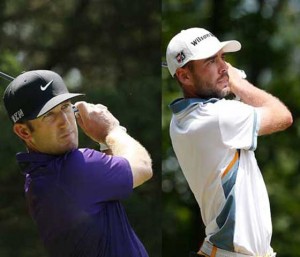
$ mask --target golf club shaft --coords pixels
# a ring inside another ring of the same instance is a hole
[[[15,80],[13,79],[15,78],[11,76],[0,71],[0,77],[1,77],[9,81]]]

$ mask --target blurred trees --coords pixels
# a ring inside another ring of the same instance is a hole
[[[160,43],[161,19],[160,14],[161,6],[159,1],[85,0],[71,0],[67,1],[51,0],[19,0],[15,1],[1,0],[0,5],[0,26],[1,30],[0,51],[0,70],[16,77],[22,70],[40,69],[51,69],[62,75],[71,92],[86,92],[85,101],[96,103],[104,103],[127,129],[130,134],[141,142],[149,151],[153,160],[154,175],[153,179],[140,188],[136,189],[132,196],[125,203],[129,219],[151,256],[161,256],[160,195],[161,182],[160,178],[161,170],[160,144],[161,126],[161,96]],[[2,103],[0,109],[1,128],[0,143],[0,256],[7,257],[21,256],[26,257],[45,256],[35,225],[29,216],[24,202],[23,183],[24,179],[15,161],[15,153],[24,150],[23,144],[13,135],[10,122],[5,113]],[[98,149],[97,145],[81,133],[80,138],[80,146]],[[1,95],[8,84],[6,80],[0,79],[0,91]]]
[[[85,101],[105,103],[130,133],[144,145],[152,155],[155,175],[146,185],[136,190],[132,196],[125,204],[130,221],[152,257],[161,256],[161,238],[160,217],[162,210],[163,226],[163,257],[188,256],[188,251],[197,249],[204,236],[198,207],[183,177],[171,147],[168,132],[170,113],[167,106],[173,99],[181,95],[179,88],[166,69],[162,69],[162,83],[160,64],[162,55],[164,59],[167,42],[182,29],[190,27],[204,27],[211,31],[222,40],[237,39],[242,43],[242,51],[227,56],[232,64],[245,70],[251,82],[278,97],[290,108],[294,117],[294,125],[285,132],[259,138],[256,156],[267,185],[271,204],[274,231],[272,245],[280,256],[297,256],[300,249],[299,224],[299,165],[300,104],[298,100],[300,96],[299,78],[300,53],[299,49],[300,37],[298,31],[300,15],[300,2],[295,0],[279,1],[253,0],[164,0],[160,1],[84,0],[59,1],[55,0],[18,0],[14,1],[2,0],[0,4],[0,26],[1,30],[0,51],[0,70],[16,77],[22,70],[39,69],[51,69],[62,75],[71,91],[86,93]],[[45,256],[35,227],[26,210],[23,192],[23,178],[15,161],[15,153],[24,150],[22,143],[12,134],[10,122],[0,104],[1,133],[0,138],[0,256],[22,256],[26,257]],[[81,133],[79,145],[95,148],[99,147]],[[162,184],[163,207],[160,203],[160,183],[161,157],[163,171]],[[0,78],[1,95],[8,83]],[[161,120],[161,89],[163,115]],[[162,28],[162,44],[159,36]]]
[[[266,90],[281,99],[292,112],[294,119],[294,125],[286,131],[269,136],[259,138],[256,156],[267,186],[270,198],[273,223],[273,233],[272,246],[279,256],[298,256],[300,249],[300,223],[299,219],[300,207],[300,190],[299,186],[300,178],[300,165],[299,160],[300,146],[300,121],[299,117],[300,107],[300,77],[299,73],[300,57],[300,36],[298,32],[300,23],[300,2],[295,0],[279,1],[254,0],[250,1],[244,0],[202,0],[196,1],[162,0],[162,50],[163,62],[165,58],[165,50],[170,39],[181,30],[191,27],[203,27],[211,31],[221,40],[238,39],[242,45],[242,51],[232,54],[228,54],[228,59],[233,65],[245,70],[249,81],[257,86]],[[199,209],[188,187],[172,150],[168,132],[170,117],[170,112],[167,105],[175,98],[180,97],[181,93],[176,83],[169,74],[167,69],[162,69],[162,107],[163,111],[162,124],[163,173],[162,178],[163,202],[163,257],[188,256],[188,251],[197,249],[204,238],[204,230],[200,215]]]

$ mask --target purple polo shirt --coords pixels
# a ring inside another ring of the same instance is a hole
[[[127,160],[123,158],[109,155],[89,149],[77,149],[62,155],[56,156],[37,153],[17,153],[17,160],[26,176],[25,187],[26,197],[31,215],[36,222],[45,247],[51,256],[56,257],[125,257],[148,257],[146,250],[134,232],[128,221],[125,210],[119,201],[129,196],[133,188],[133,180],[131,168]]]

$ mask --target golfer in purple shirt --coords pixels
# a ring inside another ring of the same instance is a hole
[[[25,186],[25,191],[30,213],[37,224],[39,232],[49,256],[54,257],[147,257],[148,255],[143,245],[134,232],[128,221],[125,211],[120,201],[130,195],[132,189],[142,184],[152,177],[151,158],[143,146],[126,133],[126,129],[120,126],[118,120],[101,104],[96,105],[78,101],[73,107],[69,99],[82,95],[69,93],[61,77],[52,71],[38,70],[22,73],[10,83],[4,93],[4,103],[8,114],[13,123],[13,131],[26,145],[28,152],[17,154],[17,159],[26,177]],[[77,123],[87,135],[96,142],[107,145],[110,154],[86,148],[78,150],[78,136]]]

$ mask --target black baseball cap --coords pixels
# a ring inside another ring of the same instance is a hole
[[[54,72],[49,70],[34,70],[32,71],[24,72],[12,81],[5,90],[3,99],[6,110],[13,123],[20,122],[26,120],[31,120],[40,117],[61,103],[67,100],[78,96],[82,96],[84,94],[76,93],[69,93],[69,92],[61,76]]]

